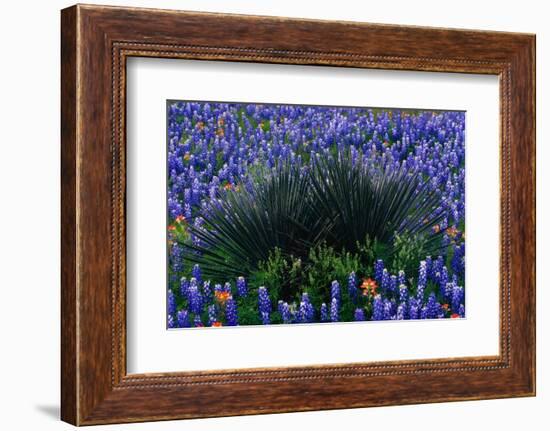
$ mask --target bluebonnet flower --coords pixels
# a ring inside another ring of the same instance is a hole
[[[348,277],[348,293],[350,297],[350,298],[355,299],[358,295],[357,282],[357,278],[355,272],[351,272]]]
[[[426,286],[427,280],[427,268],[426,261],[422,261],[420,262],[419,271],[417,285],[417,297],[421,300],[423,299],[424,295],[424,290]]]
[[[175,322],[172,314],[168,314],[167,319],[167,325],[169,329],[175,328]]]
[[[405,272],[402,270],[401,269],[398,273],[398,283],[401,287],[401,285],[406,285],[406,279]]]
[[[200,292],[195,278],[192,278],[189,284],[188,293],[189,309],[192,313],[196,314],[201,313],[202,309],[203,302],[202,300],[202,296]]]
[[[382,273],[381,280],[381,288],[383,293],[386,294],[390,292],[390,275],[386,268],[384,269]]]
[[[200,314],[196,314],[194,317],[194,326],[196,327],[200,327],[204,326],[202,322]]]
[[[382,299],[380,294],[378,294],[374,297],[373,304],[373,311],[372,320],[378,321],[380,320],[384,320],[384,303]]]
[[[458,313],[459,311],[460,306],[463,302],[464,298],[464,291],[462,287],[455,284],[453,284],[453,286],[451,296],[451,308],[453,313]]]
[[[327,305],[326,303],[322,303],[320,309],[321,322],[326,322],[330,321],[330,317]]]
[[[454,247],[454,252],[453,257],[451,261],[451,266],[456,275],[462,276],[464,274],[465,260],[465,247],[463,242],[461,245]]]
[[[240,276],[241,277],[238,277],[236,282],[237,290],[237,295],[240,297],[246,297],[248,293],[248,290],[246,281],[244,277]]]
[[[177,327],[180,328],[185,328],[190,327],[189,314],[187,310],[181,309],[183,310],[178,311],[177,314]]]
[[[231,294],[231,283],[227,282],[226,282],[223,287],[223,291],[228,293]]]
[[[170,248],[170,256],[169,254],[170,264],[173,272],[178,273],[183,270],[183,251],[181,246],[175,241]]]
[[[340,285],[339,284],[337,280],[333,280],[331,286],[331,300],[332,300],[336,299],[337,303],[337,306],[339,306],[341,299]]]
[[[356,308],[354,314],[354,320],[357,321],[364,321],[365,319],[365,313],[363,309],[361,308]]]
[[[466,317],[465,316],[465,309],[464,304],[460,304],[458,311],[459,316],[462,318]]]
[[[396,313],[396,320],[402,320],[406,319],[406,308],[407,308],[405,303],[402,303],[398,305]]]
[[[203,285],[203,289],[202,292],[205,299],[210,300],[212,297],[212,292],[211,283],[209,279],[208,281],[204,281]]]
[[[258,290],[258,305],[261,321],[265,325],[270,323],[271,303],[267,290],[265,286],[261,286]]]
[[[429,317],[428,311],[428,307],[427,306],[423,306],[420,311],[420,319],[428,319]]]
[[[433,262],[432,267],[432,271],[434,275],[437,273],[441,273],[443,269],[444,265],[443,258],[442,256],[438,256],[436,260]]]
[[[189,203],[185,203],[184,206],[184,212],[186,219],[191,220],[192,218],[192,211],[191,206]]]
[[[262,322],[262,324],[266,325],[270,324],[270,315],[268,312],[264,311],[260,311],[260,315]]]
[[[197,264],[196,263],[193,267],[192,272],[192,277],[194,277],[199,285],[200,284],[202,283],[202,273],[199,265]]]
[[[392,320],[394,317],[394,303],[390,300],[386,298],[385,298],[383,302],[384,311],[383,312],[383,319],[386,320]]]
[[[312,322],[314,319],[314,308],[309,299],[309,296],[307,292],[303,292],[300,304],[300,321],[303,323]]]
[[[235,300],[231,297],[227,300],[226,305],[225,314],[226,320],[226,324],[229,326],[234,326],[238,325],[238,315],[237,304]]]
[[[426,268],[427,276],[428,279],[432,279],[434,274],[433,273],[432,257],[431,256],[427,256],[425,260],[426,264]]]
[[[440,293],[443,298],[448,299],[449,299],[449,293],[447,289],[448,277],[448,273],[447,269],[444,265],[439,273],[438,271],[439,277]]]
[[[278,305],[278,310],[281,316],[283,323],[288,324],[292,322],[292,314],[289,307],[288,303],[281,300],[279,300]]]
[[[189,295],[189,282],[186,277],[182,277],[180,280],[180,292],[181,296],[188,299]]]
[[[389,284],[389,291],[393,294],[399,293],[398,292],[398,281],[397,276],[393,275],[390,277]]]
[[[216,307],[214,304],[210,304],[212,305],[209,305],[207,310],[208,312],[208,322],[209,326],[212,326],[218,321],[217,316]]]
[[[409,298],[409,294],[408,289],[404,284],[401,284],[399,287],[399,302],[403,303],[407,303]]]
[[[330,320],[333,322],[338,322],[339,320],[339,312],[338,301],[336,297],[333,297],[331,302],[330,313]]]
[[[452,298],[452,294],[453,290],[456,285],[456,282],[452,281],[451,282],[447,282],[445,286],[444,296],[446,300],[450,300]]]
[[[419,318],[421,305],[418,300],[418,299],[414,298],[410,298],[409,301],[408,318],[412,320],[417,319]]]
[[[434,293],[431,293],[428,298],[428,300],[426,304],[427,312],[427,317],[431,319],[436,318],[442,317],[442,312],[441,307],[439,303],[436,298]]]
[[[374,277],[377,282],[380,283],[382,282],[382,277],[384,269],[384,262],[380,259],[376,260],[376,261],[374,265]]]
[[[170,290],[168,292],[168,296],[167,300],[168,304],[167,309],[168,307],[168,313],[170,314],[174,314],[176,311],[176,301],[174,293]]]

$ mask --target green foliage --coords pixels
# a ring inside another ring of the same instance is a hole
[[[361,266],[360,258],[357,254],[344,251],[340,253],[336,253],[332,247],[323,244],[311,250],[307,267],[307,277],[305,282],[308,292],[311,291],[310,295],[318,296],[325,302],[330,302],[330,288],[332,280],[340,280],[345,283],[349,274],[353,271],[358,271]]]
[[[283,256],[279,247],[271,251],[267,260],[258,263],[258,270],[254,273],[252,277],[256,285],[261,286],[266,286],[268,290],[273,298],[289,299],[289,288],[298,281],[295,279],[297,272],[297,268],[300,264],[301,260],[290,256]]]
[[[240,325],[257,325],[261,324],[261,322],[258,314],[257,299],[257,287],[246,298],[237,298],[238,310],[238,320]]]
[[[396,274],[401,270],[408,274],[414,273],[417,269],[418,263],[425,258],[428,253],[426,249],[426,238],[418,235],[412,235],[408,233],[403,233],[403,234],[395,236],[393,247],[394,255],[392,260],[391,271]]]
[[[330,288],[332,281],[337,280],[341,283],[343,290],[347,283],[348,276],[352,272],[356,272],[360,276],[366,276],[371,275],[374,258],[373,242],[367,240],[357,246],[359,251],[354,253],[343,251],[338,253],[324,242],[311,249],[305,261],[296,257],[283,255],[279,249],[272,250],[267,260],[259,263],[259,269],[251,275],[252,284],[258,286],[263,285],[267,287],[273,299],[281,299],[288,302],[299,302],[301,293],[308,292],[311,301],[318,306],[323,302],[330,303]]]

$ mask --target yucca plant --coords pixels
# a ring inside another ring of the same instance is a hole
[[[315,246],[323,237],[326,222],[318,218],[311,201],[310,182],[309,173],[298,167],[285,160],[272,169],[258,168],[252,172],[250,179],[245,186],[232,190],[225,191],[218,198],[211,200],[203,214],[204,224],[199,228],[190,226],[190,232],[199,240],[185,245],[192,251],[186,254],[186,259],[193,263],[199,263],[204,273],[213,278],[223,278],[247,275],[258,269],[259,264],[268,260],[271,253],[277,248],[284,256],[306,257],[311,247]]]
[[[311,190],[313,195],[312,201],[319,218],[325,220],[327,228],[324,233],[326,242],[338,250],[343,249],[354,252],[362,239],[368,238],[386,246],[388,255],[394,253],[395,239],[400,236],[425,237],[423,242],[426,253],[437,252],[441,244],[441,237],[433,231],[433,226],[441,222],[444,214],[439,206],[440,197],[422,177],[420,173],[403,166],[399,167],[375,168],[367,166],[359,156],[354,162],[347,152],[342,152],[335,158],[317,158],[310,175]]]

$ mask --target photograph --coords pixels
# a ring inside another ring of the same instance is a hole
[[[6,334],[26,350],[13,358],[24,367],[37,366],[44,381],[21,378],[11,391],[38,412],[76,426],[140,423],[141,427],[181,428],[181,419],[198,428],[219,423],[230,429],[333,429],[344,424],[382,428],[391,420],[408,429],[477,428],[481,419],[497,418],[503,430],[524,427],[525,418],[539,419],[547,400],[537,390],[549,381],[537,375],[538,329],[546,327],[537,291],[537,249],[545,240],[537,232],[537,181],[536,162],[536,113],[545,97],[536,97],[545,34],[549,34],[538,5],[491,6],[476,2],[449,12],[430,0],[424,5],[398,0],[395,5],[309,4],[281,0],[250,6],[190,4],[183,10],[163,9],[163,4],[65,5],[47,20],[56,30],[45,32],[45,13],[20,13],[51,39],[51,53],[36,36],[33,41],[41,50],[19,48],[28,35],[9,39],[29,59],[5,70],[23,77],[8,89],[14,95],[9,151],[33,149],[36,162],[9,163],[14,172],[3,182],[21,202],[7,206],[15,216],[5,224],[18,245],[8,254],[21,263],[6,286],[18,305],[25,292],[25,306],[7,307]],[[40,229],[46,237],[32,243],[45,251],[31,256],[23,227],[35,234],[51,202],[58,229]],[[31,267],[40,277],[33,293],[20,284]],[[53,169],[54,197],[44,193],[46,161]],[[59,288],[56,294],[44,288],[48,268]],[[25,409],[14,409],[14,422],[31,417]],[[49,61],[36,74],[36,51]],[[48,354],[58,365],[56,374],[47,363]],[[44,144],[59,139],[59,152]],[[22,342],[21,334],[33,334],[32,343]],[[57,260],[45,249],[58,246]],[[44,313],[53,315],[49,332]]]
[[[166,213],[167,257],[167,329],[183,328],[433,319],[460,319],[466,317],[465,273],[466,269],[465,179],[466,115],[465,111],[207,101],[167,100],[167,144]]]

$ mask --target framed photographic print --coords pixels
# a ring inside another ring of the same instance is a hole
[[[535,39],[534,35],[81,5],[62,10],[62,420],[80,425],[526,396],[535,395]]]

